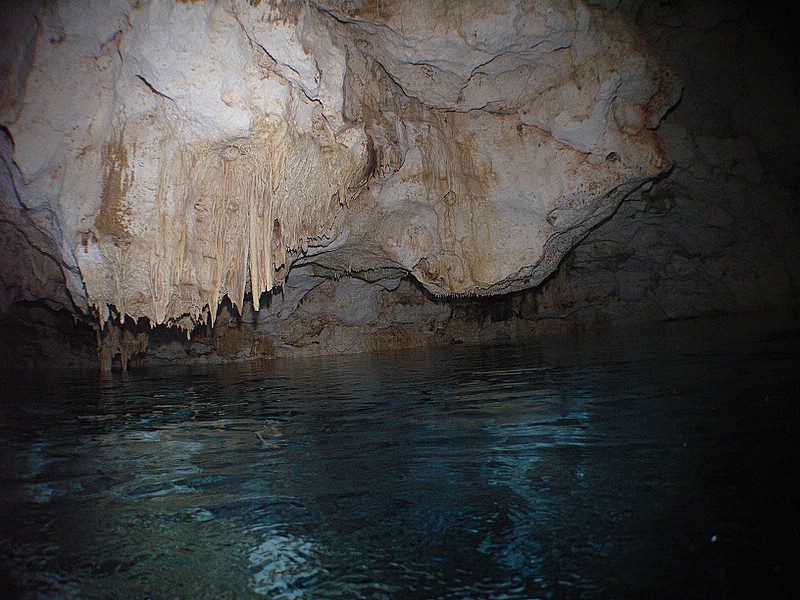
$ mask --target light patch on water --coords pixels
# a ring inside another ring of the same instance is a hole
[[[277,600],[293,600],[307,597],[307,593],[325,574],[314,543],[272,527],[264,533],[263,541],[251,550],[248,557],[252,574],[252,590],[259,595]]]

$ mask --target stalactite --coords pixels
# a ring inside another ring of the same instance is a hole
[[[98,352],[100,359],[101,370],[107,372],[112,370],[114,358],[119,357],[122,370],[127,370],[131,359],[136,356],[145,352],[149,342],[149,334],[145,332],[132,333],[122,322],[116,322],[110,320],[97,330]]]
[[[166,324],[186,329],[203,320],[215,323],[218,304],[226,294],[239,312],[249,288],[255,310],[260,308],[260,294],[281,285],[292,262],[307,252],[310,244],[323,243],[333,224],[336,213],[347,205],[352,186],[363,185],[363,156],[336,141],[334,133],[320,111],[314,112],[309,129],[300,130],[292,113],[277,121],[255,123],[249,136],[185,144],[163,105],[146,123],[125,123],[126,135],[113,134],[114,166],[106,175],[125,182],[147,182],[140,187],[127,183],[111,198],[114,204],[102,213],[125,228],[125,239],[98,231],[91,261],[102,268],[88,269],[85,284],[90,303],[96,307],[101,327],[109,319],[108,306],[120,313],[147,316],[153,324]]]
[[[122,243],[106,238],[99,241],[101,253],[105,258],[111,285],[88,280],[86,287],[103,323],[109,318],[104,305],[114,306],[120,313],[143,314],[156,324],[164,323],[186,329],[203,320],[215,324],[218,302],[227,294],[235,308],[241,311],[249,284],[254,309],[259,311],[261,294],[281,285],[292,262],[307,252],[310,245],[323,244],[338,211],[347,206],[351,195],[362,188],[371,175],[394,172],[402,165],[403,147],[417,145],[423,153],[423,170],[427,188],[446,201],[441,218],[448,222],[450,206],[463,202],[471,208],[485,196],[485,184],[472,161],[474,151],[467,140],[459,139],[450,117],[417,105],[408,109],[417,119],[395,124],[395,141],[370,142],[369,156],[361,156],[338,142],[320,111],[313,114],[311,131],[299,131],[291,118],[254,126],[251,136],[218,142],[180,145],[168,119],[163,119],[156,196],[151,215],[140,215],[139,235],[135,232]],[[137,286],[128,285],[128,278],[142,275],[150,294],[144,307]],[[136,140],[129,139],[132,149],[117,152],[122,157],[136,156]],[[120,159],[115,172],[126,173],[134,168]],[[442,245],[451,244],[460,237],[452,234]],[[116,201],[126,211],[123,196]],[[450,248],[455,253],[464,255],[461,248]]]

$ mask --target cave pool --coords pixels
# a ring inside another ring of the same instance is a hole
[[[454,347],[228,366],[150,368],[109,377],[53,373],[36,377],[5,375],[0,410],[0,598],[268,598],[272,599],[439,598],[795,598],[800,570],[800,486],[795,472],[800,464],[800,328],[772,327],[750,318],[714,318],[623,330],[552,337],[522,346]]]

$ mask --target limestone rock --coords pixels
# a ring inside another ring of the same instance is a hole
[[[787,22],[781,13],[756,2],[706,2],[668,3],[628,0],[612,3],[647,35],[655,51],[666,57],[686,82],[680,104],[666,117],[658,132],[674,157],[674,169],[647,192],[625,201],[613,218],[591,232],[565,261],[557,274],[532,296],[532,318],[589,323],[689,318],[701,315],[768,310],[797,305],[800,289],[800,221],[797,170],[794,165],[800,132],[800,100],[794,92],[799,84],[791,48],[796,38],[796,24]]]
[[[33,2],[14,11],[14,24],[36,23],[28,27],[3,27],[2,127],[9,140],[3,148],[3,209],[39,216],[22,225],[44,241],[33,245],[52,267],[39,278],[65,286],[76,309],[98,315],[101,324],[113,314],[187,327],[215,313],[225,294],[240,309],[249,291],[258,310],[262,293],[281,285],[294,265],[316,264],[329,274],[358,273],[391,286],[409,272],[434,294],[495,294],[535,286],[554,271],[565,254],[630,193],[671,166],[670,157],[654,130],[681,90],[673,73],[659,62],[620,17],[581,1],[357,2]],[[69,304],[55,291],[25,283],[28,293]]]

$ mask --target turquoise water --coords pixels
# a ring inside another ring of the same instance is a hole
[[[800,330],[776,331],[720,320],[541,341],[528,346],[485,349],[464,348],[280,362],[259,366],[152,370],[100,379],[95,376],[8,379],[0,412],[0,597],[46,598],[795,598],[789,588],[797,585],[800,532],[799,441]]]

